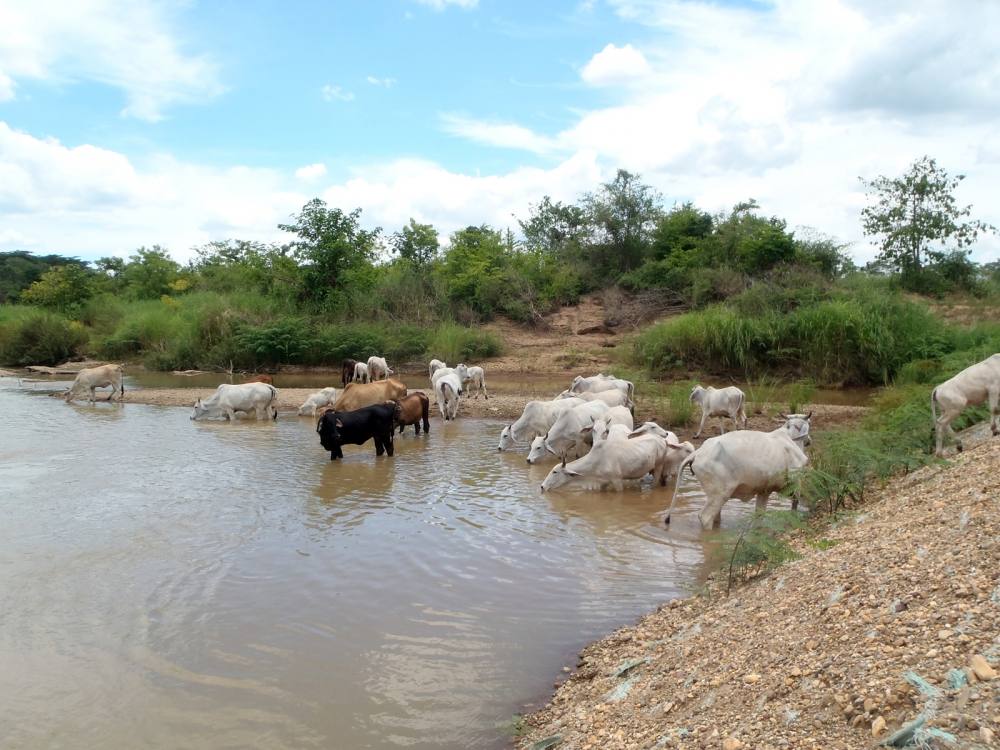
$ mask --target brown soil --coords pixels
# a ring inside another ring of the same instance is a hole
[[[1000,735],[1000,473],[1000,441],[978,430],[981,442],[948,464],[930,466],[887,485],[862,512],[826,530],[821,544],[808,532],[792,539],[803,558],[725,597],[721,580],[710,582],[704,595],[670,602],[632,627],[622,629],[583,650],[575,673],[559,688],[549,705],[527,719],[528,731],[518,742],[524,749],[548,739],[559,748],[819,748],[862,748],[886,739],[923,715],[926,722],[913,747],[997,748]]]

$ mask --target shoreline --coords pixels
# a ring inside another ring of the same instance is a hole
[[[956,747],[992,747],[1000,733],[1000,574],[1000,439],[990,438],[986,429],[969,430],[974,444],[947,464],[933,464],[887,483],[858,510],[844,514],[844,520],[791,533],[789,541],[801,557],[726,594],[724,577],[714,573],[702,593],[661,604],[655,610],[582,649],[573,673],[556,685],[546,704],[522,718],[526,731],[514,741],[518,748],[556,747],[577,750],[634,750],[665,747],[722,748],[726,750],[865,747],[914,728],[922,716],[928,729],[954,737]]]

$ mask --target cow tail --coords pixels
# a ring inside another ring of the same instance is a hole
[[[423,425],[425,432],[429,431],[429,400],[426,396],[420,399],[422,411],[422,417]]]
[[[276,422],[277,416],[277,408],[275,403],[277,398],[277,391],[274,386],[269,384],[269,387],[271,391],[271,399],[269,403],[269,407],[272,411],[272,420]]]
[[[937,420],[936,401],[937,403],[936,394],[937,388],[932,390],[930,402],[930,406],[931,410],[932,418],[936,425]]]
[[[672,498],[665,520],[665,525],[670,525],[671,515],[678,496],[679,487],[686,467],[693,466],[694,459],[696,454],[692,452],[682,463],[678,469],[677,476],[675,483],[675,487]],[[691,469],[692,475],[694,474],[692,467]]]
[[[120,400],[124,399],[125,392],[124,387],[124,366],[119,365],[120,379]]]

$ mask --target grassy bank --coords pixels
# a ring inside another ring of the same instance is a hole
[[[272,368],[280,364],[338,366],[345,357],[359,358],[379,354],[397,362],[434,356],[451,361],[479,359],[500,354],[503,344],[491,333],[450,323],[411,325],[383,321],[361,322],[333,322],[292,312],[273,299],[250,293],[194,293],[175,298],[166,296],[157,300],[123,301],[110,296],[91,299],[75,317],[34,307],[11,305],[0,307],[0,362],[10,365],[55,364],[77,354],[103,359],[139,361],[152,370],[201,369],[232,366],[242,369]]]

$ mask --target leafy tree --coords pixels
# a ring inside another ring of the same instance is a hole
[[[41,277],[44,272],[53,267],[71,264],[83,267],[83,262],[76,258],[51,254],[42,256],[36,255],[27,251],[0,252],[0,303],[8,302],[17,300],[21,291],[26,289]]]
[[[602,270],[627,271],[640,265],[647,253],[653,228],[661,213],[659,206],[661,198],[658,192],[650,186],[642,183],[638,176],[620,168],[612,182],[604,183],[597,192],[585,196],[584,201],[590,220],[598,234],[594,261]]]
[[[376,254],[381,228],[366,231],[360,227],[361,208],[346,214],[337,208],[328,208],[325,201],[314,199],[306,203],[290,224],[279,224],[279,229],[296,234],[299,238],[289,244],[293,257],[301,263],[300,297],[315,303],[342,304],[345,277],[365,266],[370,266]]]
[[[655,258],[662,259],[679,253],[688,254],[700,247],[705,239],[711,235],[714,227],[713,217],[688,202],[674,208],[658,220],[652,235],[653,254]]]
[[[508,251],[499,232],[485,225],[467,227],[452,234],[449,247],[445,255],[439,272],[446,285],[448,297],[454,302],[464,303],[480,314],[491,315],[496,311],[503,293],[503,278],[508,259]]]
[[[431,224],[422,224],[411,218],[406,226],[392,236],[391,244],[398,257],[414,263],[419,266],[423,266],[435,259],[439,249],[439,242],[437,230]]]
[[[273,244],[244,240],[231,239],[211,242],[195,249],[196,257],[190,267],[198,277],[201,284],[217,291],[232,291],[252,289],[266,295],[288,296],[297,287],[299,271],[296,261],[279,247]]]
[[[170,258],[166,250],[157,244],[150,248],[141,247],[131,256],[121,272],[120,276],[130,296],[140,299],[155,299],[172,292],[171,283],[178,279],[180,268],[179,264]]]
[[[528,250],[566,258],[578,256],[580,248],[586,240],[590,230],[586,211],[579,206],[553,202],[549,196],[544,196],[540,203],[531,206],[528,219],[518,221],[525,240],[525,246]]]
[[[717,229],[712,238],[713,247],[709,261],[722,265],[727,265],[745,273],[758,274],[779,264],[794,259],[797,247],[792,233],[788,232],[786,222],[776,217],[765,218],[755,212],[759,207],[754,199],[736,205],[728,216],[720,216],[716,223]]]
[[[52,267],[20,294],[20,300],[25,303],[51,308],[67,313],[75,313],[80,305],[93,295],[92,272],[77,264],[67,264]]]
[[[971,206],[958,206],[953,193],[965,175],[951,176],[930,157],[925,156],[913,163],[904,175],[894,178],[880,176],[872,180],[860,179],[873,203],[862,210],[862,224],[865,234],[877,239],[879,246],[878,261],[886,267],[905,272],[918,272],[926,264],[944,261],[952,250],[961,250],[972,244],[980,233],[996,230],[980,220],[969,219]]]

